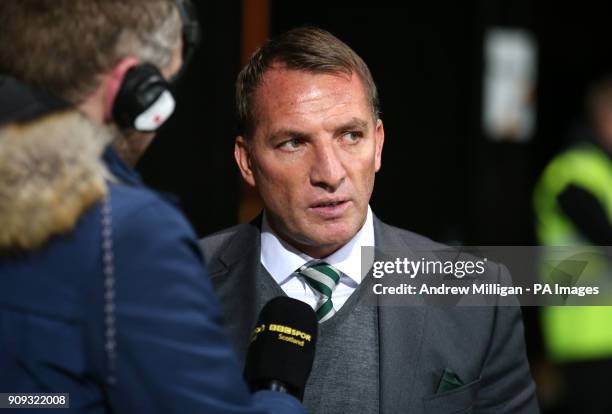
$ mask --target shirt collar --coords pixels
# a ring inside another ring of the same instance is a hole
[[[299,267],[313,258],[293,247],[277,236],[271,228],[264,211],[262,223],[261,238],[261,263],[280,286],[285,283]],[[369,206],[364,224],[348,243],[323,260],[333,266],[358,284],[362,281],[361,268],[361,246],[374,246],[374,228],[371,208]]]

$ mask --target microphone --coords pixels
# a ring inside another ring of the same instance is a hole
[[[269,301],[263,308],[252,334],[246,358],[245,373],[245,379],[253,392],[260,390],[270,390],[288,393],[302,401],[306,381],[309,377],[314,359],[318,325],[315,313],[306,303],[284,296],[279,296]]]

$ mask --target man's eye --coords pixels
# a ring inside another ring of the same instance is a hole
[[[349,131],[345,133],[344,133],[342,137],[347,143],[357,143],[363,136],[364,135],[360,132],[356,131]]]
[[[302,142],[298,139],[289,139],[279,144],[279,148],[286,150],[290,150],[290,151],[298,149],[302,144]]]

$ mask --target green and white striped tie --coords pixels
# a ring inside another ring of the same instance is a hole
[[[315,308],[316,315],[319,323],[325,322],[335,314],[335,310],[331,299],[332,293],[340,279],[340,272],[325,262],[317,260],[308,262],[299,268],[297,273],[302,276],[309,286],[319,294],[319,299]]]

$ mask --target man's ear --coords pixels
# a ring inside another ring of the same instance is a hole
[[[139,60],[132,56],[128,56],[118,62],[109,73],[104,82],[104,121],[108,122],[112,121],[112,112],[116,97],[120,89],[126,74],[130,69],[139,64]]]
[[[256,185],[256,181],[253,172],[253,167],[251,159],[251,155],[249,145],[246,140],[243,136],[237,136],[235,142],[234,154],[236,162],[239,168],[241,174],[243,178],[250,186],[255,187]]]
[[[385,135],[383,123],[381,119],[378,119],[376,123],[375,132],[376,151],[375,156],[375,170],[377,173],[380,169],[382,164],[382,150],[383,148]]]

